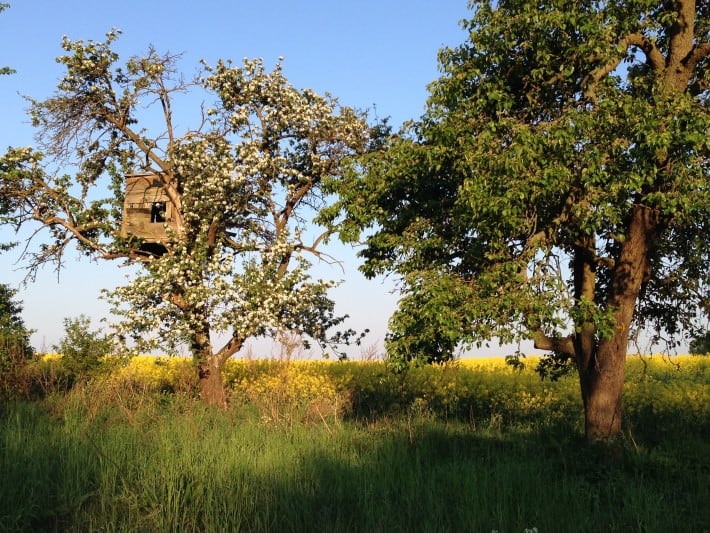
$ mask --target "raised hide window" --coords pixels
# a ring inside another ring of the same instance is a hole
[[[146,251],[159,254],[165,251],[161,243],[167,240],[166,227],[174,227],[175,219],[171,203],[164,189],[160,177],[154,174],[128,174],[125,181],[126,190],[125,195],[121,233],[122,237],[126,238],[133,236],[141,238]]]
[[[166,202],[153,202],[151,205],[151,223],[164,223],[166,220]]]

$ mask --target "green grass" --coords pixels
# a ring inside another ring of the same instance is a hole
[[[710,422],[696,392],[708,391],[707,363],[679,373],[671,366],[646,374],[636,368],[630,371],[628,434],[617,454],[585,444],[580,437],[579,406],[568,392],[575,381],[552,384],[503,370],[467,370],[456,376],[459,391],[469,391],[473,398],[460,397],[454,408],[433,394],[448,382],[430,368],[393,385],[379,367],[371,368],[377,379],[361,367],[334,366],[329,373],[360,372],[350,384],[359,390],[361,406],[344,417],[266,420],[258,405],[235,403],[227,412],[211,409],[185,394],[144,393],[141,389],[102,390],[98,384],[30,403],[17,400],[0,407],[0,531],[333,531],[406,531],[539,532],[637,532],[710,531]],[[474,402],[474,392],[494,407]],[[521,397],[528,402],[514,412]],[[556,401],[534,401],[551,395]]]

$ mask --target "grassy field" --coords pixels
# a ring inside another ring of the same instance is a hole
[[[232,362],[227,373],[233,393],[228,411],[209,409],[195,399],[189,361],[139,358],[111,375],[75,386],[70,392],[50,392],[33,401],[15,400],[2,406],[0,424],[0,531],[462,531],[485,532],[710,531],[710,358],[686,357],[667,362],[655,357],[647,361],[630,360],[627,385],[625,438],[618,456],[584,444],[581,438],[581,409],[574,376],[552,383],[540,380],[529,368],[519,373],[494,361],[473,361],[393,375],[380,363]]]

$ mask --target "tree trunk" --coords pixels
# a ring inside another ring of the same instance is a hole
[[[198,374],[201,399],[209,405],[213,405],[223,408],[227,408],[227,395],[222,376],[222,369],[224,359],[214,354],[210,336],[209,323],[205,321],[201,326],[193,331],[192,344],[191,348]]]
[[[588,441],[597,441],[608,442],[613,440],[621,434],[622,408],[622,400],[625,374],[626,352],[626,344],[620,344],[613,342],[604,342],[599,347],[587,366],[579,368],[581,390],[584,407],[585,425],[585,435]]]
[[[612,279],[606,305],[613,313],[614,330],[609,338],[601,338],[595,348],[582,350],[580,344],[575,342],[575,349],[585,412],[585,437],[591,441],[612,441],[622,433],[622,402],[629,332],[639,294],[649,275],[649,253],[658,224],[657,213],[651,209],[641,205],[635,205],[632,210],[618,260],[612,272]]]
[[[200,394],[205,403],[223,408],[227,408],[227,395],[222,375],[222,363],[218,357],[214,356],[208,356],[198,367]]]

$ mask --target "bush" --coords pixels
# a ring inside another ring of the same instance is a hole
[[[58,345],[53,346],[54,350],[61,354],[61,358],[59,362],[61,371],[67,381],[68,388],[72,387],[77,381],[90,379],[106,373],[113,367],[114,359],[105,357],[111,353],[112,346],[111,340],[104,334],[99,331],[90,330],[91,323],[90,319],[81,314],[78,318],[66,318],[64,322],[65,334]]]

